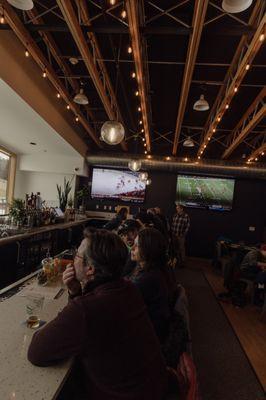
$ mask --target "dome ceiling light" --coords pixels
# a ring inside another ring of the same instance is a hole
[[[34,6],[34,5],[32,0],[7,0],[9,4],[10,4],[14,7],[21,10],[26,11],[31,10]]]
[[[84,90],[82,89],[81,88],[79,93],[75,95],[74,99],[73,99],[75,103],[82,105],[87,105],[89,102],[87,97],[84,93]]]
[[[227,12],[230,13],[239,13],[244,11],[250,7],[252,3],[253,0],[223,0],[222,4],[222,8]]]
[[[183,146],[186,147],[193,147],[195,146],[194,142],[189,135],[183,143]]]
[[[128,167],[131,171],[136,172],[140,170],[141,168],[141,164],[142,166],[141,160],[133,159],[128,162]]]
[[[194,110],[199,111],[205,111],[209,110],[209,105],[207,101],[205,99],[203,93],[200,97],[200,99],[195,102],[193,108]]]
[[[123,141],[125,134],[125,130],[123,126],[120,122],[116,121],[106,121],[103,125],[101,129],[101,140],[110,145],[115,145],[119,144]]]

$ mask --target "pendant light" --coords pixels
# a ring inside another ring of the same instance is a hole
[[[14,7],[21,10],[26,11],[31,10],[34,6],[34,5],[32,0],[7,0],[9,4],[10,4]]]
[[[133,159],[128,162],[128,167],[131,171],[136,172],[140,170],[141,168],[141,160]]]
[[[223,0],[222,4],[222,8],[227,12],[230,13],[239,13],[244,11],[250,7],[252,3],[253,0]]]
[[[106,121],[103,125],[101,129],[101,139],[106,143],[110,145],[116,145],[122,142],[124,138],[125,134],[125,130],[123,126],[120,122],[116,121]]]
[[[195,102],[193,108],[193,109],[197,111],[205,111],[209,110],[209,105],[207,101],[205,99],[203,93],[201,96],[200,94],[200,99]]]
[[[74,99],[73,99],[75,103],[82,105],[87,105],[89,102],[87,97],[84,93],[84,90],[82,89],[81,88],[79,93],[75,95]]]
[[[146,172],[140,172],[139,175],[139,179],[143,182],[147,181],[148,177],[148,173]]]
[[[151,178],[148,178],[146,181],[146,185],[149,185],[147,186],[151,185],[152,181]]]
[[[183,143],[183,146],[186,147],[193,147],[195,146],[194,142],[189,135]]]

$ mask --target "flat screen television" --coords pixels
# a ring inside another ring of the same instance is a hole
[[[91,198],[94,199],[103,199],[120,201],[127,202],[141,203],[145,201],[145,196],[146,184],[139,179],[139,174],[136,172],[132,172],[128,170],[122,170],[99,168],[94,168],[92,175]]]
[[[192,207],[223,211],[230,211],[232,208],[234,193],[234,188],[235,180],[230,178],[219,178],[196,176],[179,175],[177,178],[176,197],[176,202],[187,207]]]

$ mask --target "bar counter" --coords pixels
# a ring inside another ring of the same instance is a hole
[[[21,296],[19,290],[15,295],[0,302],[0,313],[1,317],[0,332],[0,357],[1,361],[0,370],[0,400],[50,400],[55,399],[67,376],[71,368],[72,360],[68,360],[55,366],[43,368],[33,366],[27,359],[27,352],[32,336],[36,330],[30,329],[23,323],[26,319],[26,298]],[[67,292],[65,289],[63,295],[57,299],[53,299],[45,298],[44,306],[40,316],[42,320],[48,322],[54,318],[58,313],[67,303]],[[32,278],[29,286],[36,283],[36,278]],[[61,282],[58,282],[58,291],[61,287]],[[41,293],[42,287],[39,288]]]

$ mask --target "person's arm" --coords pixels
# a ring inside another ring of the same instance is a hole
[[[61,360],[75,356],[81,353],[84,342],[85,332],[86,332],[85,317],[80,307],[72,301],[70,300],[68,305],[59,313],[57,317],[37,332],[34,335],[28,350],[28,358],[31,363],[38,366],[49,366]]]

